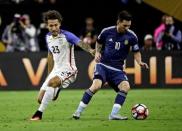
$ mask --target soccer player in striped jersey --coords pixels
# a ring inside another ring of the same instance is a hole
[[[40,120],[42,119],[42,115],[48,104],[51,100],[56,100],[60,91],[61,88],[65,88],[75,81],[77,74],[77,68],[75,64],[74,49],[74,45],[76,45],[80,47],[84,50],[94,55],[94,51],[89,45],[85,44],[76,36],[72,33],[68,31],[60,29],[62,20],[62,17],[60,13],[54,10],[49,10],[51,11],[47,11],[44,15],[44,21],[47,25],[49,32],[46,36],[46,38],[48,49],[48,76],[42,86],[39,92],[38,99],[38,103],[39,101],[40,105],[38,109],[35,113],[30,120],[35,121]]]
[[[93,82],[90,88],[86,90],[79,105],[77,109],[73,115],[73,118],[78,119],[79,119],[81,114],[87,106],[89,103],[92,97],[102,86],[105,82],[109,82],[108,83],[117,93],[112,110],[109,116],[109,120],[125,120],[128,118],[127,117],[119,115],[119,111],[121,107],[124,103],[128,92],[130,88],[129,82],[125,72],[124,73],[123,68],[124,62],[127,57],[130,50],[131,49],[134,53],[134,57],[138,64],[142,67],[148,68],[148,65],[141,60],[141,54],[139,50],[138,41],[138,39],[136,35],[133,31],[129,29],[131,25],[132,16],[126,11],[123,11],[119,13],[116,26],[112,26],[104,29],[102,31],[98,37],[96,45],[96,49],[95,60],[97,63],[95,67]]]

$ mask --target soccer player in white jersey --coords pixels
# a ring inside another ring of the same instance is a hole
[[[51,100],[56,100],[60,91],[61,88],[65,88],[75,81],[77,74],[77,69],[75,64],[74,51],[74,45],[76,45],[80,47],[84,50],[92,54],[93,55],[94,54],[94,50],[90,48],[90,46],[84,43],[76,36],[72,33],[65,30],[60,29],[62,20],[62,17],[60,13],[54,10],[49,10],[51,11],[47,11],[44,15],[44,21],[47,25],[49,32],[46,36],[47,45],[48,47],[48,76],[42,86],[39,92],[38,99],[38,103],[39,101],[40,105],[38,109],[35,113],[30,120],[35,121],[40,120],[42,119],[42,115],[48,104]]]

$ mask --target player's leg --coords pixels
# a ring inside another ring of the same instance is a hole
[[[43,98],[46,91],[46,90],[47,89],[41,88],[38,94],[37,100],[40,105],[41,103],[41,102]],[[57,87],[54,89],[54,98],[51,100],[55,101],[57,99],[60,92],[61,88]],[[47,87],[47,86],[46,85],[46,87]]]
[[[41,102],[46,91],[46,90],[41,89],[38,94],[38,96],[37,100],[40,105],[41,103]]]
[[[118,115],[119,112],[121,107],[124,103],[128,92],[130,88],[129,83],[128,81],[122,81],[118,86],[119,90],[116,96],[114,104],[110,115],[109,118],[110,120],[114,119],[112,120],[126,120],[127,118],[128,117],[123,117]]]
[[[92,84],[90,88],[85,91],[77,109],[73,115],[73,118],[78,119],[79,119],[81,114],[87,106],[91,100],[91,99],[96,92],[101,88],[103,82],[104,83],[106,81],[105,72],[105,70],[103,66],[101,65],[96,64],[94,74],[94,79]]]
[[[38,109],[32,117],[31,120],[40,120],[42,119],[42,115],[47,106],[50,101],[54,99],[55,95],[58,91],[58,87],[61,85],[62,81],[58,76],[54,76],[54,77],[50,79],[46,82],[43,85],[43,86],[48,85],[46,86],[46,90],[43,94],[43,91],[40,91],[39,100],[39,102],[41,102],[39,107]]]
[[[58,75],[61,80],[62,80],[60,86],[55,88],[54,95],[53,100],[52,98],[53,101],[57,100],[58,97],[62,89],[62,88],[66,88],[72,83],[76,80],[77,75],[77,71],[74,71],[74,73],[71,69],[71,71],[66,70],[68,71],[63,72],[65,71],[61,72],[59,72]]]
[[[61,89],[64,88],[68,87],[69,85],[70,84],[74,82],[76,78],[77,71],[73,72],[69,72],[69,71],[62,72],[60,71],[59,73],[55,74],[56,73],[51,73],[46,80],[41,88],[41,90],[39,94],[39,101],[41,102],[40,106],[36,112],[33,116],[31,120],[40,120],[42,117],[42,115],[48,104],[51,100],[56,100]],[[42,89],[46,91],[43,93]]]
[[[100,89],[102,85],[102,81],[99,79],[94,79],[92,84],[90,88],[85,91],[85,93],[84,93],[82,98],[76,111],[73,115],[73,118],[78,119],[79,119],[81,114],[87,106],[91,100],[91,99],[96,92]]]
[[[110,115],[109,114],[109,119],[112,120],[123,120],[127,119],[127,117],[123,117],[119,115],[119,112],[121,107],[124,103],[128,92],[130,88],[130,87],[127,76],[126,76],[125,72],[121,71],[122,72],[115,71],[111,71],[110,74],[112,74],[110,78],[111,81],[114,86],[112,86],[115,90],[117,93],[116,97],[115,98],[114,104]]]
[[[42,112],[44,111],[50,101],[53,100],[57,93],[58,89],[58,86],[59,88],[62,82],[62,80],[57,76],[56,76],[54,77],[49,80],[47,88],[42,100],[40,106],[38,110]]]

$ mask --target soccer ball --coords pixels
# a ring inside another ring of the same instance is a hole
[[[137,120],[143,120],[147,118],[149,114],[149,111],[146,105],[142,104],[137,104],[133,106],[131,111],[132,115],[133,118]]]

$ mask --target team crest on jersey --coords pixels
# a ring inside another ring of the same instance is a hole
[[[113,39],[111,38],[108,40],[111,42],[113,42]]]
[[[128,45],[129,41],[126,39],[124,42],[125,45]]]

